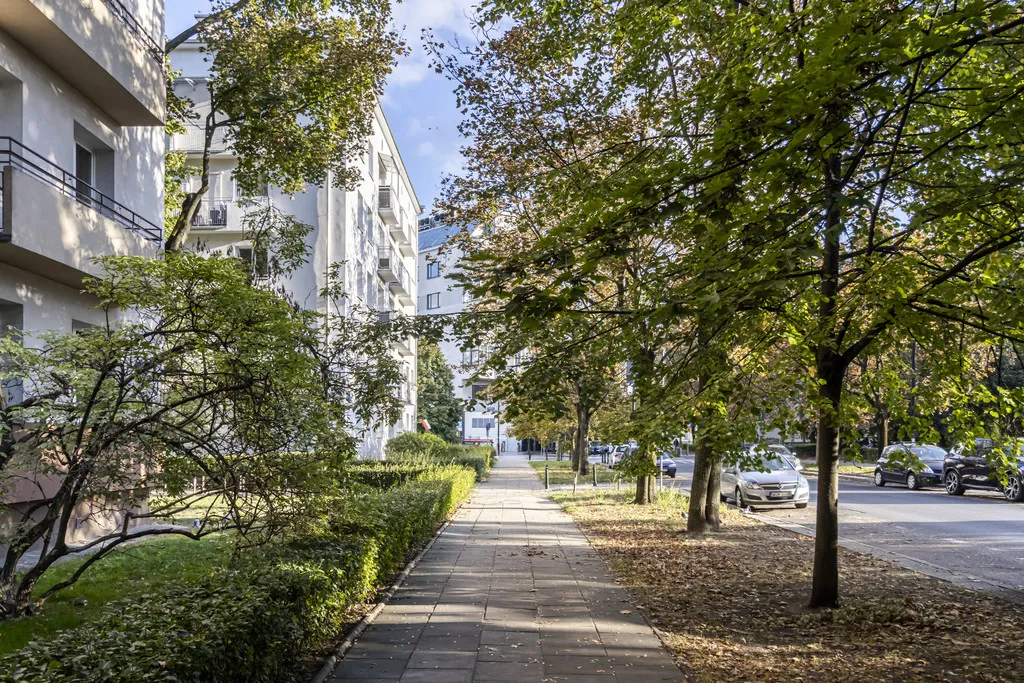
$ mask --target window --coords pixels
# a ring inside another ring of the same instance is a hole
[[[248,246],[248,247],[237,247],[237,256],[247,267],[252,273],[258,277],[267,277],[269,270],[268,255],[267,250],[262,248],[258,249]]]
[[[24,313],[22,304],[0,300],[0,336],[15,339],[20,339],[22,334]],[[8,405],[18,404],[24,399],[23,384],[20,379],[4,379],[0,385],[0,391]]]
[[[475,384],[471,386],[471,398],[475,400],[478,394],[485,390],[487,387],[484,385]]]
[[[75,184],[78,191],[78,199],[84,201],[92,200],[92,177],[96,169],[95,162],[92,156],[92,151],[76,142],[75,147],[75,176],[78,180]]]
[[[472,428],[477,429],[485,429],[489,431],[495,427],[495,418],[482,418],[474,417],[472,420]]]
[[[436,278],[440,276],[440,264],[436,262],[427,264],[427,278],[432,279]]]
[[[440,308],[439,293],[434,293],[432,294],[428,294],[426,300],[426,306],[428,310]]]

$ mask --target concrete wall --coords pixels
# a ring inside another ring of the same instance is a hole
[[[0,81],[5,82],[4,92],[21,92],[20,116],[11,113],[17,107],[6,105],[0,115],[0,136],[9,136],[18,140],[26,147],[69,173],[75,172],[75,137],[76,125],[85,130],[113,151],[113,171],[114,199],[159,226],[163,225],[164,147],[164,132],[161,126],[121,126],[9,36],[0,31]]]
[[[34,53],[36,57],[107,114],[123,125],[157,125],[164,120],[166,103],[162,63],[149,51],[163,44],[163,5],[157,0],[140,0],[134,3],[134,19],[139,24],[137,36],[128,22],[119,17],[101,0],[5,0],[0,17],[0,28]]]

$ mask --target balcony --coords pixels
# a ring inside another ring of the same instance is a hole
[[[378,212],[381,218],[389,227],[393,235],[397,229],[400,234],[402,231],[399,225],[399,213],[397,197],[393,188],[389,186],[380,186],[378,190]]]
[[[399,353],[404,356],[415,356],[413,335],[405,335],[394,340],[394,345]],[[400,312],[390,309],[377,311],[378,319],[382,325],[387,325],[398,320],[403,317]]]
[[[252,199],[240,199],[232,197],[215,197],[205,196],[202,201],[192,221],[192,230],[201,231],[218,231],[230,233],[239,233],[244,232],[245,218],[248,213],[266,209],[269,205],[269,198],[263,197]]]
[[[405,269],[400,257],[395,253],[394,249],[387,247],[381,247],[378,252],[378,274],[382,281],[389,284],[400,282]]]
[[[195,154],[202,154],[205,150],[206,128],[192,124],[186,124],[184,133],[176,133],[171,140],[171,148],[177,151]],[[214,132],[210,150],[212,154],[220,154],[228,151],[227,137],[226,131],[222,128]]]
[[[166,94],[163,67],[164,60],[162,46],[127,9],[121,0],[4,0],[0,18],[0,30],[5,31],[121,126],[162,126],[166,112]]]
[[[162,251],[163,232],[161,228],[11,138],[0,136],[0,260],[71,286],[80,286],[83,276],[103,276],[103,270],[92,259],[110,255],[127,255],[158,256]]]

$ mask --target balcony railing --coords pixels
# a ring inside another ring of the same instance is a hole
[[[145,31],[141,25],[123,3],[119,0],[103,0],[113,15],[124,25],[127,30],[145,49],[157,63],[163,64],[165,59],[164,47]]]
[[[132,232],[137,233],[148,241],[159,243],[163,242],[163,232],[159,227],[60,167],[10,137],[0,136],[0,169],[7,166],[15,167],[39,181],[51,186],[65,195],[94,210]]]
[[[192,226],[200,228],[215,228],[226,227],[228,223],[228,206],[235,201],[231,198],[212,198],[203,200],[192,221]]]

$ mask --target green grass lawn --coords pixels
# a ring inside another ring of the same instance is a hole
[[[118,549],[89,568],[78,582],[48,599],[39,614],[0,624],[0,656],[21,648],[34,638],[44,638],[60,630],[76,627],[97,616],[106,604],[115,600],[141,595],[170,583],[195,581],[228,562],[231,554],[231,545],[228,538],[218,535],[199,541],[182,538],[160,538],[142,542]],[[46,573],[34,593],[40,595],[53,585],[69,577],[84,560],[76,559],[58,565]]]
[[[871,476],[874,471],[874,465],[857,465],[847,464],[838,466],[838,474],[847,474]],[[804,472],[817,475],[817,467],[814,465],[805,465]]]
[[[529,463],[537,472],[539,477],[543,481],[545,466],[549,466],[550,484],[570,484],[574,481],[571,460],[551,461],[537,460]],[[616,471],[608,469],[605,465],[598,464],[590,466],[596,468],[599,482],[614,482],[619,475]],[[580,478],[580,484],[592,483],[592,473]]]

